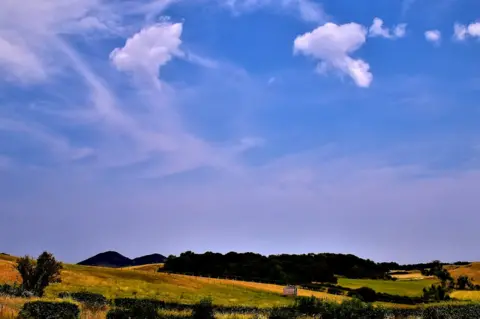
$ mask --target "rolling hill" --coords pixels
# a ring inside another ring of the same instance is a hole
[[[160,254],[152,254],[139,257],[132,259],[128,258],[117,252],[113,251],[107,251],[96,255],[78,263],[78,265],[91,266],[98,266],[115,268],[135,266],[163,263],[166,259],[166,257]]]

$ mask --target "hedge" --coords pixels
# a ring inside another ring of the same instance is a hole
[[[80,311],[77,305],[72,303],[66,302],[53,302],[35,301],[25,303],[19,314],[19,318],[24,319],[75,319],[79,318]]]
[[[0,295],[4,295],[16,297],[22,297],[26,298],[33,297],[34,293],[23,289],[23,287],[15,283],[13,285],[9,285],[5,283],[6,284],[0,285]]]
[[[72,293],[66,292],[62,292],[57,295],[61,298],[70,298],[77,301],[83,303],[87,307],[91,309],[99,309],[103,308],[107,306],[108,302],[107,298],[101,294],[88,292],[73,292]]]

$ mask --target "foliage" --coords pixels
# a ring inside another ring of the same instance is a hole
[[[35,301],[25,303],[21,311],[20,310],[19,318],[24,319],[75,319],[79,318],[80,311],[77,305],[67,302],[60,302],[62,303],[53,302]]]
[[[450,300],[450,297],[447,290],[444,286],[438,285],[434,285],[434,283],[431,287],[423,289],[423,297],[425,301],[443,301]]]
[[[210,298],[207,298],[203,299],[193,307],[192,318],[195,319],[213,319],[215,318],[212,304],[212,300]]]
[[[239,253],[233,252],[222,254],[209,252],[202,254],[198,254],[191,252],[186,252],[176,256],[169,256],[166,261],[164,267],[158,271],[226,278],[233,278],[248,281],[262,281],[281,284],[303,284],[315,282],[324,282],[337,283],[335,274],[346,276],[350,278],[384,278],[388,269],[370,260],[362,259],[353,255],[334,254],[274,255],[268,256],[252,253]]]
[[[457,288],[457,289],[462,290],[470,289],[474,291],[475,287],[471,280],[468,276],[462,275],[457,278],[457,284],[456,282]]]
[[[298,316],[295,313],[294,309],[293,309],[289,307],[274,307],[270,312],[268,316],[269,319],[294,319]]]
[[[377,299],[375,290],[372,289],[368,287],[362,287],[350,292],[349,291],[349,296],[352,296],[357,298],[365,302],[375,302]]]
[[[319,306],[320,302],[319,299],[318,299],[313,296],[309,297],[297,297],[294,304],[294,308],[300,313],[306,315],[314,315],[320,312],[320,308]]]
[[[101,294],[83,291],[81,292],[73,292],[71,293],[67,292],[63,292],[59,293],[59,298],[70,298],[79,302],[83,304],[89,309],[96,311],[104,308],[107,306],[108,302],[107,298]]]
[[[40,297],[43,296],[46,287],[51,283],[56,283],[61,282],[60,277],[60,271],[62,268],[62,264],[55,259],[53,255],[47,252],[43,252],[38,258],[36,262],[28,256],[22,257],[17,260],[16,268],[19,272],[22,278],[22,287],[24,290],[31,291],[36,295]]]
[[[15,297],[21,297],[28,298],[33,296],[33,293],[29,291],[25,290],[24,290],[22,286],[17,284],[17,283],[12,284],[14,285],[10,285],[6,284],[0,285],[0,295],[5,295]]]

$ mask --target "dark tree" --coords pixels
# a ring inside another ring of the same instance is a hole
[[[28,256],[23,257],[18,259],[16,266],[16,268],[19,272],[22,278],[22,289],[33,292],[36,296],[42,297],[47,286],[51,283],[57,283],[61,281],[60,276],[60,270],[63,268],[61,263],[57,261],[51,253],[43,252],[36,261]]]

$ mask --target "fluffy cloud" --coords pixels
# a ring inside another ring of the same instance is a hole
[[[307,56],[312,56],[320,61],[316,69],[320,72],[326,72],[331,69],[336,70],[351,77],[359,87],[369,87],[373,79],[373,75],[369,71],[370,67],[368,63],[360,59],[353,59],[350,55],[361,47],[365,43],[367,31],[363,26],[355,23],[351,23],[342,25],[337,25],[333,23],[328,23],[311,31],[297,37],[294,42],[294,53],[297,54],[301,53]]]
[[[427,41],[437,44],[441,41],[441,32],[438,30],[427,30],[424,35]]]
[[[457,40],[462,41],[466,40],[467,37],[480,37],[480,22],[476,22],[468,25],[465,25],[457,23],[454,24],[454,38]]]
[[[382,19],[378,18],[374,18],[373,23],[369,30],[369,36],[372,37],[381,37],[389,39],[395,39],[404,37],[406,34],[406,30],[407,24],[399,24],[394,27],[393,32],[388,28],[384,26],[384,22]]]
[[[149,73],[156,74],[159,68],[171,60],[173,56],[178,56],[183,55],[179,47],[181,43],[182,23],[161,23],[144,29],[139,32],[127,40],[124,47],[113,50],[110,57],[116,67],[122,71],[133,71],[141,69]]]

